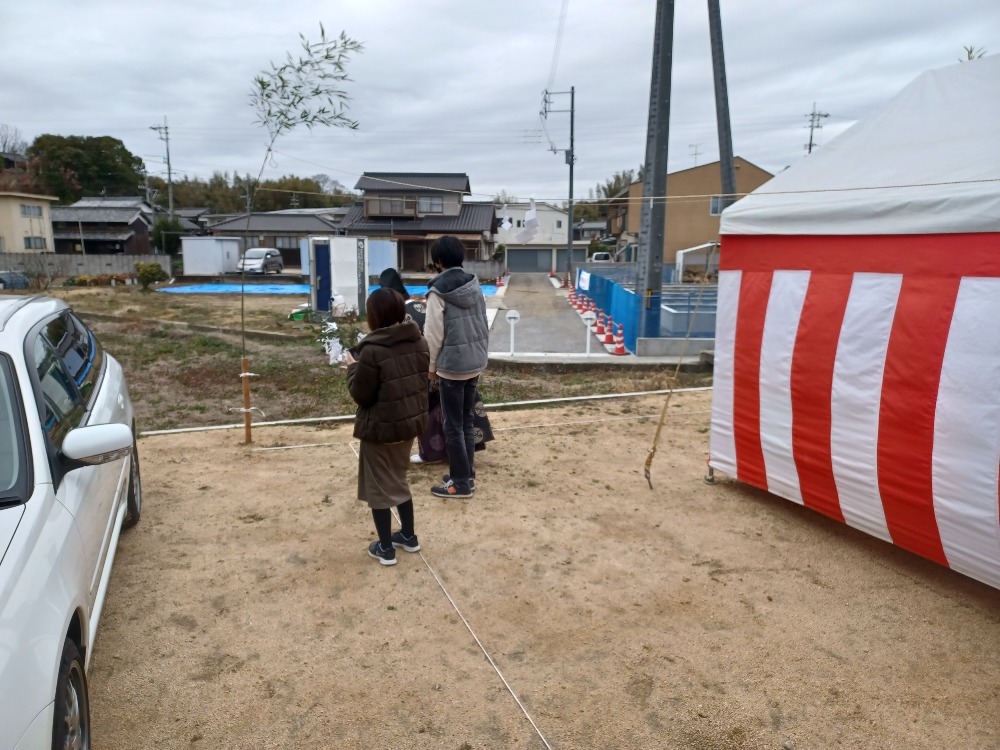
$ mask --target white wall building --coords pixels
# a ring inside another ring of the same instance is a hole
[[[567,211],[546,202],[535,202],[535,209],[538,222],[536,234],[530,240],[518,241],[518,235],[524,230],[530,202],[504,204],[496,208],[497,224],[496,246],[504,245],[506,249],[506,266],[510,271],[523,272],[537,272],[564,271],[567,267],[567,248],[569,225]],[[574,243],[574,262],[580,262],[585,255],[587,243]],[[509,219],[510,227],[505,229],[505,219]]]

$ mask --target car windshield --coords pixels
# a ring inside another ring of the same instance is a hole
[[[266,251],[262,249],[251,249],[246,251],[244,258],[248,260],[259,260],[265,258]]]
[[[22,435],[18,427],[21,423],[18,416],[14,384],[9,363],[6,357],[0,356],[0,502],[24,498],[26,491],[26,462]]]

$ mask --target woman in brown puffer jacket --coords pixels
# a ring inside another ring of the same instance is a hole
[[[421,434],[427,425],[429,356],[427,345],[416,323],[406,317],[404,301],[398,293],[389,289],[376,289],[366,302],[367,323],[371,332],[347,355],[347,381],[349,393],[358,405],[353,435],[360,440],[358,479],[358,499],[370,505],[379,539],[369,545],[369,555],[385,566],[396,563],[395,548],[400,547],[409,552],[417,552],[420,548],[414,529],[413,504],[406,474],[414,438]],[[391,533],[391,507],[397,507],[402,528],[400,532]]]

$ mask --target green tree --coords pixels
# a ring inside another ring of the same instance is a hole
[[[28,155],[43,187],[47,192],[58,197],[61,203],[70,203],[84,196],[135,196],[146,172],[142,159],[128,151],[121,140],[107,136],[62,136],[47,134],[38,137],[28,148]]]
[[[151,232],[154,245],[162,251],[173,256],[180,250],[181,242],[181,237],[184,233],[179,220],[175,216],[173,219],[166,217],[159,217],[154,223]]]
[[[152,262],[148,263],[137,262],[134,267],[137,279],[143,291],[147,291],[150,284],[168,280],[169,276],[159,263]]]

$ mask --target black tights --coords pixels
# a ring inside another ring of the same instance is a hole
[[[372,514],[375,526],[381,545],[385,548],[391,545],[391,509],[372,509]],[[412,499],[399,505],[398,509],[403,535],[408,538],[414,536],[414,515]]]

